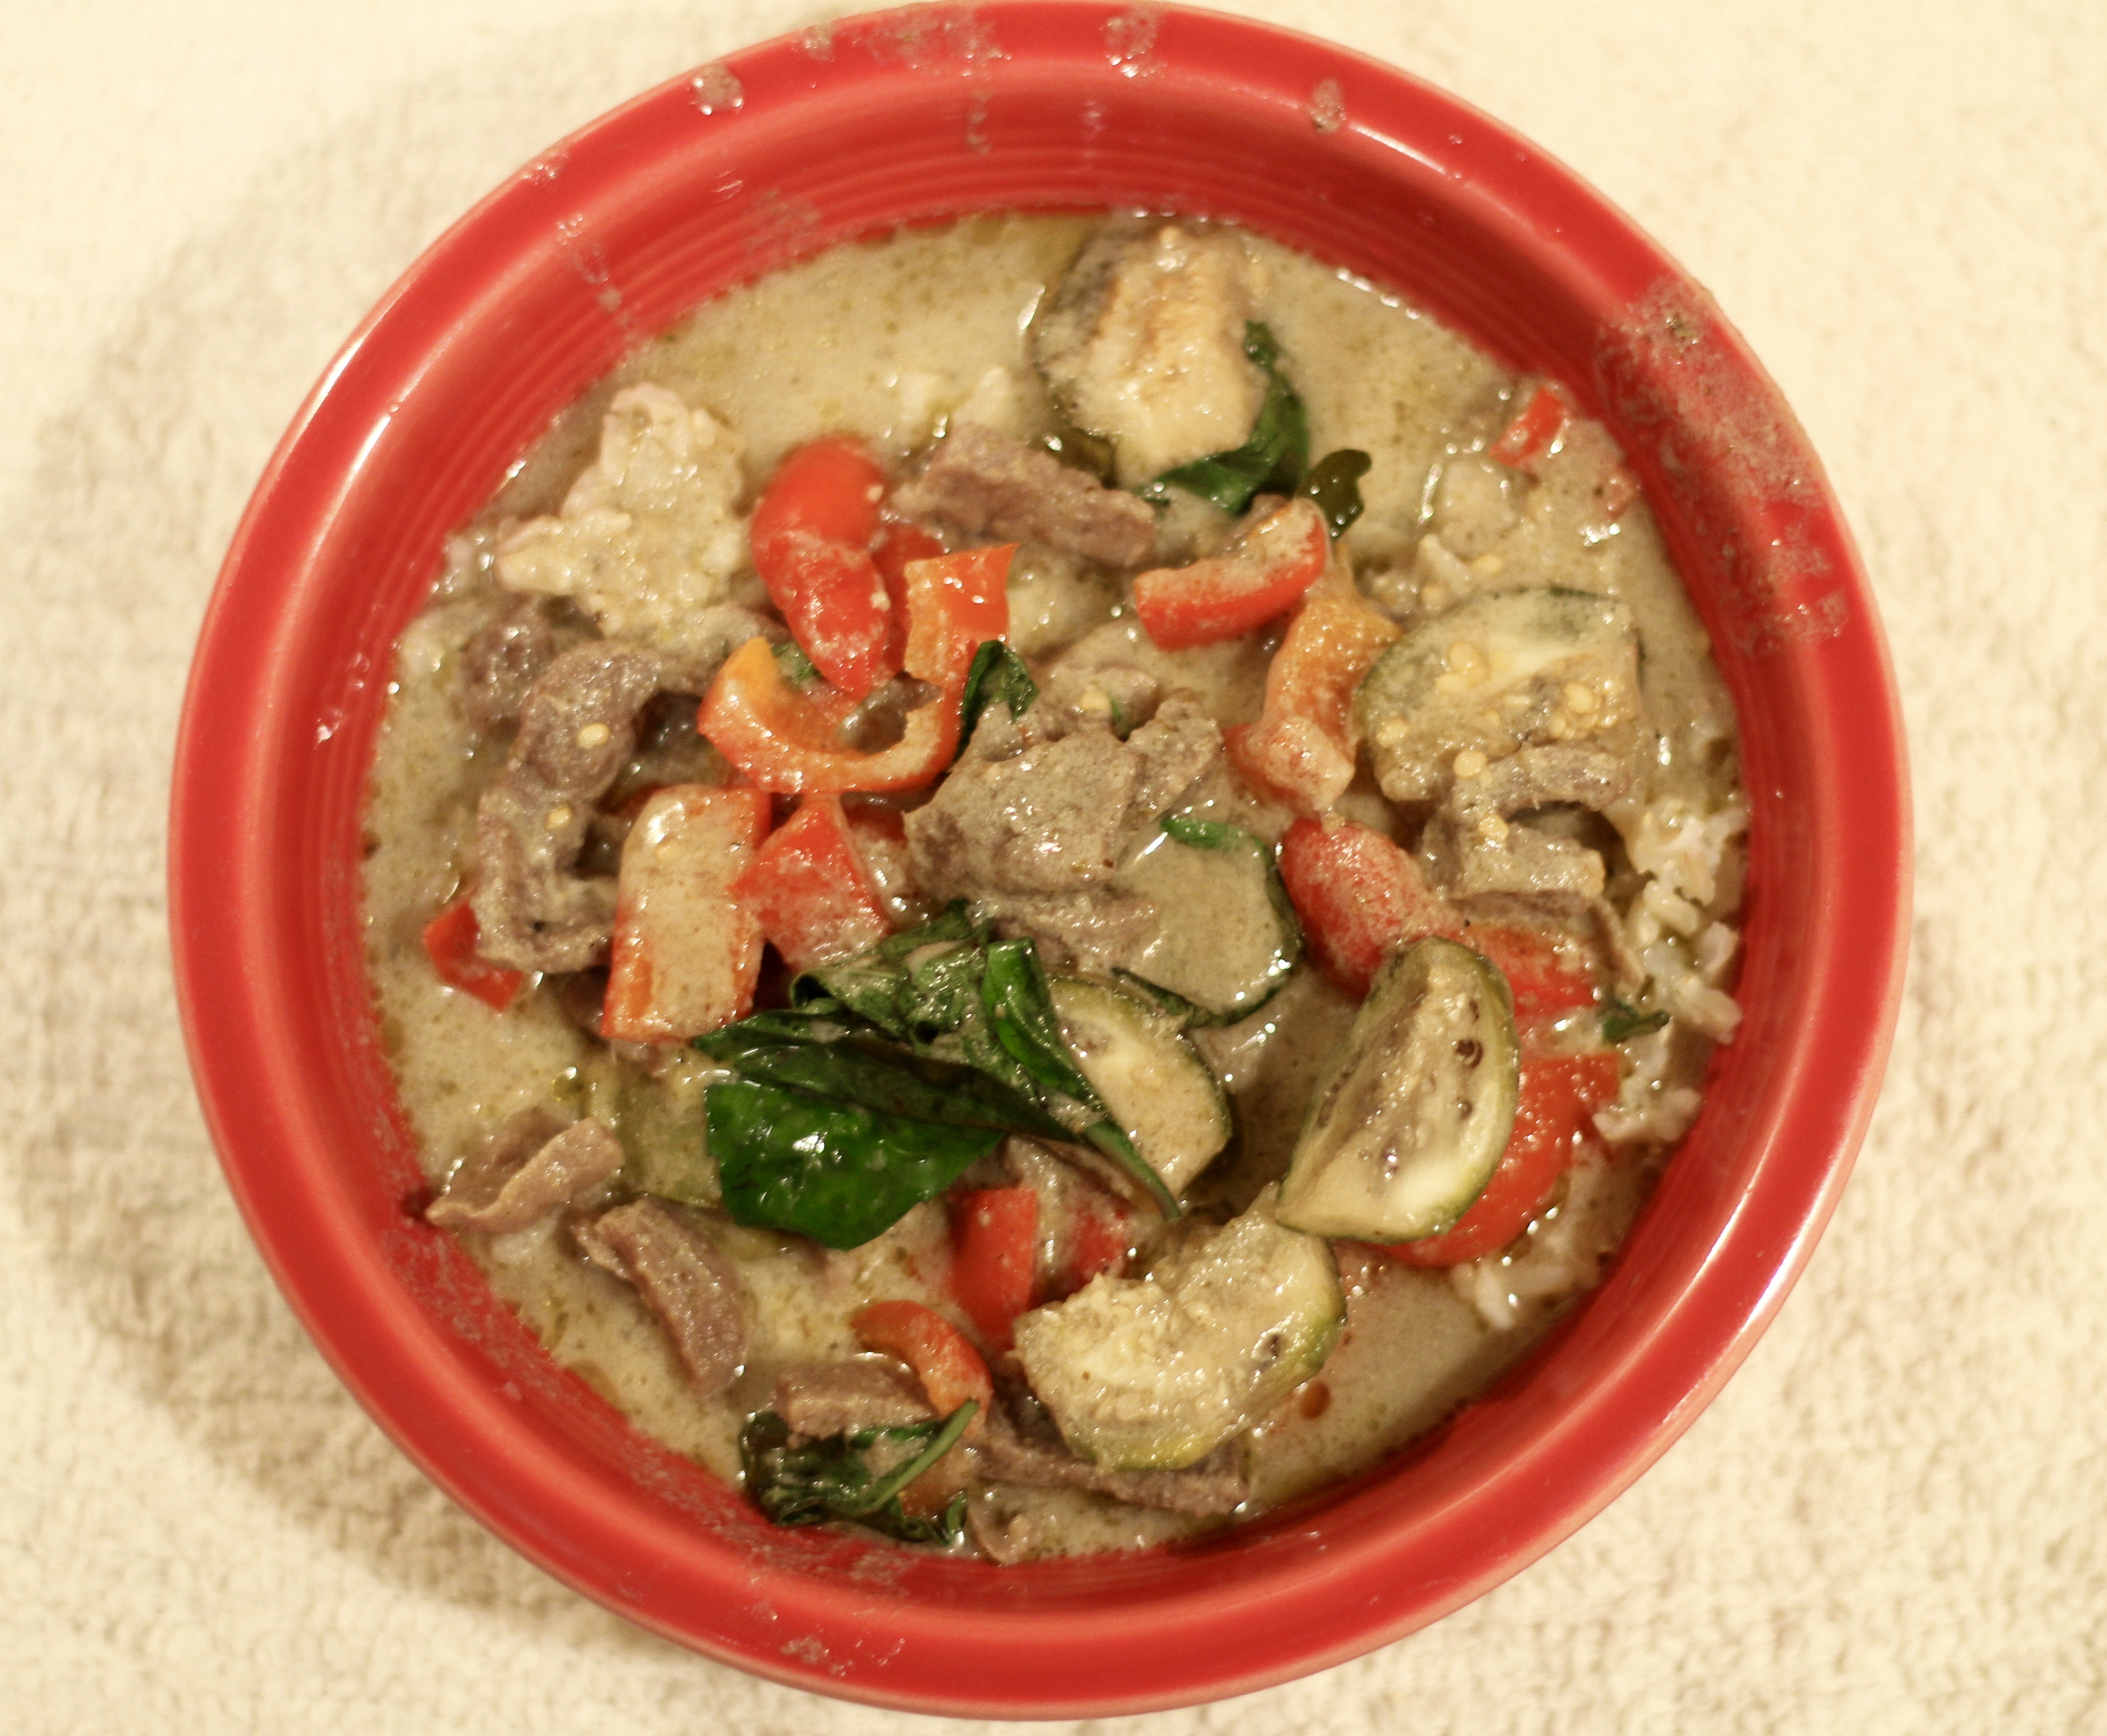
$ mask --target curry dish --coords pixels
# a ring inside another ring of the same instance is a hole
[[[1125,215],[986,218],[838,248],[709,303],[571,409],[450,548],[431,603],[405,632],[368,806],[367,940],[383,1032],[433,1190],[429,1223],[459,1238],[550,1350],[647,1432],[735,1482],[772,1522],[837,1524],[1003,1561],[1149,1545],[1233,1522],[1377,1463],[1478,1392],[1601,1274],[1699,1107],[1708,1055],[1731,1037],[1745,824],[1732,710],[1623,455],[1553,380],[1516,377],[1394,297],[1232,227]]]

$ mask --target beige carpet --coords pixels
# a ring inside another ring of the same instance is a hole
[[[1922,850],[1915,961],[1889,1086],[1853,1184],[1804,1283],[1725,1396],[1629,1495],[1533,1569],[1432,1630],[1311,1681],[1131,1726],[1171,1732],[2107,1731],[2107,12],[2078,0],[1828,1],[1267,0],[1244,9],[1335,36],[1439,80],[1527,132],[1617,199],[1709,285],[1780,380],[1824,455],[1870,560],[1907,699]],[[932,1726],[764,1685],[650,1639],[554,1585],[438,1496],[342,1394],[278,1299],[228,1203],[192,1102],[169,1000],[161,875],[164,785],[190,641],[240,507],[277,433],[357,317],[449,219],[539,147],[636,88],[816,13],[793,0],[391,0],[298,7],[275,0],[17,0],[0,12],[0,567],[11,623],[0,639],[0,934],[5,934],[0,1176],[0,1726],[43,1732],[850,1733]]]

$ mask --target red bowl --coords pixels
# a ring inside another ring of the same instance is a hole
[[[1511,133],[1408,76],[1330,45],[1237,19],[1174,9],[1003,0],[866,16],[754,48],[640,98],[549,151],[456,225],[388,294],[323,377],[269,464],[230,552],[201,635],[181,730],[172,817],[171,893],[178,992],[200,1092],[233,1190],[278,1283],[345,1383],[401,1446],[452,1496],[550,1573],[648,1628],[764,1677],[924,1712],[1046,1717],[1135,1712],[1245,1692],[1350,1658],[1440,1617],[1518,1570],[1597,1512],[1669,1446],[1740,1362],[1801,1269],[1840,1193],[1871,1108],[1898,1003],[1908,905],[1908,820],[1898,709],[1867,583],[1816,458],[1780,395],[1701,290],[1600,196]],[[1002,1569],[768,1526],[712,1476],[645,1439],[542,1352],[454,1243],[416,1216],[421,1177],[376,1033],[360,931],[361,808],[397,636],[429,592],[446,533],[472,515],[566,402],[703,298],[847,236],[987,208],[1138,206],[1231,218],[1405,295],[1512,363],[1561,377],[1627,447],[1706,623],[1739,708],[1752,817],[1741,1035],[1717,1060],[1705,1112],[1601,1289],[1502,1383],[1397,1461],[1338,1491],[1197,1547]]]

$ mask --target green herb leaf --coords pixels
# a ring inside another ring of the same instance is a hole
[[[794,641],[787,639],[775,643],[771,648],[781,672],[786,681],[795,686],[803,686],[818,678],[819,671]]]
[[[1298,491],[1315,502],[1326,518],[1331,537],[1336,541],[1359,518],[1364,507],[1358,482],[1372,467],[1370,455],[1357,449],[1340,447],[1313,465]]]
[[[970,666],[963,692],[958,753],[962,754],[988,704],[998,700],[1005,705],[1013,718],[1021,717],[1038,697],[1038,688],[1023,660],[1003,641],[992,640],[982,642]]]
[[[1219,849],[1229,848],[1267,851],[1269,848],[1251,834],[1238,827],[1192,816],[1175,813],[1164,816],[1160,823],[1161,831],[1175,840],[1199,848]]]
[[[1667,1010],[1641,1010],[1620,999],[1612,998],[1601,1020],[1603,1037],[1606,1042],[1619,1043],[1635,1037],[1646,1035],[1663,1028],[1669,1022],[1671,1015]]]
[[[1059,1138],[1062,1127],[1003,1084],[976,1070],[926,1058],[865,1038],[773,1041],[749,1035],[752,1020],[696,1040],[696,1046],[739,1072],[743,1077],[890,1115],[952,1126],[1013,1131],[1032,1128]]]
[[[901,1540],[952,1545],[963,1538],[964,1492],[937,1518],[905,1514],[899,1500],[900,1492],[955,1446],[979,1408],[970,1399],[940,1422],[857,1432],[795,1445],[785,1419],[772,1410],[756,1413],[741,1432],[740,1452],[748,1495],[773,1522],[788,1526],[815,1524],[834,1519],[854,1520]]]
[[[1206,498],[1226,512],[1240,515],[1261,492],[1293,492],[1301,484],[1309,465],[1309,433],[1305,407],[1278,367],[1279,347],[1268,328],[1258,322],[1246,324],[1244,353],[1268,374],[1268,392],[1249,437],[1242,446],[1166,471],[1138,491],[1143,497],[1162,502],[1172,486]]]
[[[708,1086],[703,1093],[707,1147],[717,1162],[726,1208],[736,1223],[796,1232],[838,1250],[858,1247],[882,1233],[914,1205],[943,1193],[972,1163],[992,1154],[1005,1135],[1001,1127],[941,1122],[880,1111],[773,1083],[742,1077]]]

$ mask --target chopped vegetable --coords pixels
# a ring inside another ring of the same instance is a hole
[[[1665,1008],[1644,1011],[1613,996],[1602,1017],[1602,1033],[1606,1043],[1620,1043],[1637,1037],[1648,1035],[1666,1026],[1671,1015]]]
[[[741,1432],[739,1447],[747,1494],[773,1522],[790,1527],[851,1519],[901,1541],[950,1545],[963,1540],[964,1495],[960,1491],[937,1515],[910,1513],[901,1499],[904,1491],[941,1460],[985,1413],[983,1406],[968,1401],[940,1422],[869,1429],[796,1445],[784,1418],[771,1410],[755,1414]]]
[[[742,1018],[752,1004],[762,946],[761,924],[732,897],[732,886],[766,834],[770,799],[759,789],[688,785],[664,787],[651,796],[631,827],[622,857],[603,1032],[611,1040],[647,1043],[690,1038]]]
[[[973,1163],[991,1154],[1004,1136],[1001,1130],[910,1118],[748,1078],[709,1085],[704,1094],[707,1143],[717,1164],[726,1208],[737,1223],[796,1232],[836,1249],[859,1247],[888,1228],[914,1205],[943,1193]]]
[[[1000,1352],[1010,1349],[1014,1318],[1031,1306],[1038,1236],[1038,1195],[1030,1186],[970,1190],[952,1195],[951,1293],[986,1343]]]
[[[1048,988],[1063,1047],[1141,1158],[1160,1181],[1160,1189],[1177,1195],[1226,1145],[1233,1128],[1229,1101],[1216,1077],[1179,1030],[1179,1021],[1140,996],[1109,984],[1075,978],[1054,978]]]
[[[1395,954],[1378,974],[1347,1036],[1319,1075],[1279,1200],[1282,1223],[1317,1234],[1380,1241],[1433,1234],[1456,1223],[1484,1189],[1507,1148],[1516,1113],[1518,1039],[1507,987],[1497,968],[1465,946],[1429,936]]]
[[[883,938],[892,928],[882,897],[867,868],[838,797],[821,794],[805,797],[795,815],[768,837],[731,888],[734,898],[758,920],[764,935],[794,971],[803,971],[861,952]]]
[[[1351,715],[1354,692],[1379,656],[1400,636],[1401,628],[1363,602],[1347,575],[1334,570],[1310,590],[1268,668],[1263,708],[1257,722],[1224,732],[1230,764],[1253,792],[1314,820],[1329,810],[1353,780],[1357,742]]]
[[[1297,492],[1312,500],[1324,514],[1331,536],[1336,542],[1359,518],[1364,507],[1358,483],[1372,466],[1370,454],[1354,448],[1340,448],[1332,452],[1311,466]]]
[[[991,703],[1000,703],[1013,719],[1021,717],[1037,699],[1038,688],[1026,664],[1006,644],[991,639],[979,646],[967,676],[961,701],[959,748],[961,752],[972,736],[982,715]]]
[[[884,485],[883,472],[860,442],[831,437],[796,448],[782,461],[754,509],[749,533],[754,565],[799,645],[830,683],[855,697],[865,695],[900,669],[898,635],[892,602],[872,553]]]
[[[1013,545],[910,561],[905,569],[909,626],[904,662],[908,673],[939,690],[935,698],[907,713],[902,738],[891,747],[865,753],[844,745],[838,740],[840,711],[788,685],[764,641],[751,641],[726,659],[703,699],[697,727],[761,789],[783,793],[876,792],[918,788],[934,780],[950,763],[957,745],[960,701],[977,646],[1007,631],[1007,602],[1004,583]]]
[[[1548,936],[1525,929],[1497,924],[1471,924],[1460,938],[1499,966],[1511,988],[1517,1019],[1527,1020],[1558,1014],[1593,1005],[1600,992],[1591,968],[1560,949]]]
[[[1527,745],[1592,743],[1616,749],[1636,749],[1632,734],[1639,712],[1638,649],[1631,609],[1622,601],[1578,590],[1539,588],[1476,596],[1416,628],[1380,655],[1355,693],[1352,714],[1383,794],[1394,801],[1440,800],[1450,785],[1458,758],[1467,751],[1497,761]]]
[[[1294,606],[1322,574],[1330,555],[1330,542],[1323,514],[1312,501],[1297,498],[1253,510],[1222,552],[1176,569],[1159,569],[1139,574],[1133,585],[1136,612],[1153,641],[1163,650],[1179,650],[1243,636]]]
[[[977,1407],[959,1438],[971,1442],[985,1432],[985,1416],[992,1402],[992,1384],[986,1362],[959,1329],[927,1306],[909,1300],[894,1300],[870,1303],[851,1317],[850,1325],[866,1348],[897,1357],[913,1370],[931,1403],[940,1414],[949,1414],[969,1404]]]
[[[1205,923],[1169,922],[1120,975],[1191,1024],[1228,1023],[1247,1017],[1286,984],[1303,951],[1301,931],[1279,877],[1274,848],[1239,828],[1174,813],[1162,819],[1161,833],[1116,879],[1117,889],[1150,898],[1159,910],[1206,909],[1213,919]]]
[[[1077,1206],[1071,1218],[1062,1249],[1055,1292],[1059,1297],[1074,1293],[1100,1274],[1113,1271],[1125,1262],[1130,1250],[1132,1235],[1126,1212],[1118,1202],[1106,1196]]]
[[[1619,1085],[1619,1059],[1611,1050],[1570,1055],[1526,1056],[1521,1064],[1518,1103],[1511,1138],[1495,1171],[1468,1212],[1445,1233],[1393,1245],[1386,1251],[1409,1265],[1444,1267],[1481,1257],[1503,1248],[1526,1229],[1588,1139],[1593,1113],[1615,1097]]]
[[[1258,322],[1247,322],[1243,345],[1246,356],[1268,375],[1268,391],[1249,436],[1242,446],[1168,470],[1139,491],[1147,498],[1164,500],[1170,486],[1203,497],[1228,514],[1242,514],[1260,491],[1289,492],[1301,483],[1310,461],[1307,411],[1278,367],[1279,347],[1268,327]]]
[[[1119,1469],[1176,1468],[1193,1464],[1269,1411],[1323,1365],[1339,1333],[1346,1311],[1336,1263],[1326,1240],[1284,1228],[1274,1220],[1270,1189],[1247,1212],[1226,1226],[1197,1228],[1138,1278],[1101,1277],[1064,1301],[1030,1312],[1016,1323],[1017,1351],[1031,1386],[1073,1452],[1093,1463]]]
[[[1536,463],[1553,450],[1570,418],[1570,407],[1561,393],[1555,386],[1543,385],[1535,392],[1489,448],[1491,457],[1511,467],[1533,470]]]
[[[1281,842],[1280,872],[1317,964],[1341,989],[1357,998],[1364,996],[1386,956],[1401,942],[1431,933],[1454,938],[1463,929],[1459,915],[1428,884],[1417,861],[1386,837],[1353,822],[1327,826],[1304,819],[1291,826]]]
[[[501,1013],[509,1009],[525,980],[523,973],[487,961],[478,955],[479,929],[470,901],[465,896],[446,906],[425,925],[422,936],[424,947],[440,979],[447,987],[467,993]]]

